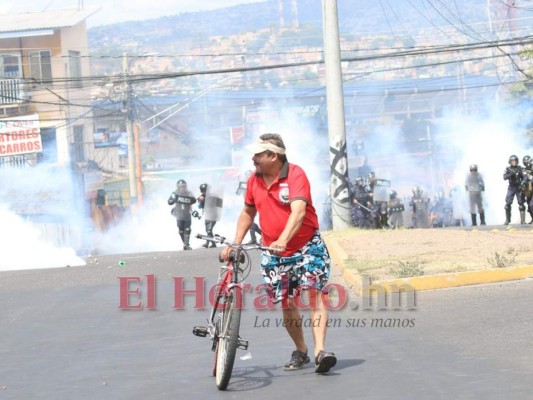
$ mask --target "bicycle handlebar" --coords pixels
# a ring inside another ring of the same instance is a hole
[[[236,249],[247,250],[260,249],[258,250],[272,251],[276,252],[281,250],[279,248],[275,248],[256,244],[238,244],[226,238],[219,235],[210,236],[198,234],[197,233],[196,238],[216,243],[224,244],[228,246]]]

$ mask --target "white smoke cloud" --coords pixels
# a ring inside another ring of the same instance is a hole
[[[44,166],[32,168],[5,168],[0,171],[0,239],[1,247],[0,270],[34,269],[85,265],[84,261],[76,255],[76,249],[83,248],[84,217],[80,205],[75,199],[76,190],[74,181],[68,168]]]
[[[525,134],[524,114],[520,107],[503,104],[499,105],[488,103],[484,115],[465,115],[458,110],[448,109],[442,117],[429,126],[420,123],[403,129],[395,124],[379,125],[364,138],[365,152],[368,156],[371,169],[375,171],[378,178],[390,179],[393,187],[404,200],[408,200],[413,186],[419,185],[429,199],[434,199],[438,192],[443,191],[447,196],[453,187],[457,187],[461,197],[460,206],[466,223],[470,224],[469,210],[464,185],[471,164],[477,164],[485,182],[484,204],[487,224],[502,224],[505,218],[504,209],[507,181],[503,181],[503,173],[508,164],[509,155],[516,154],[520,159],[527,154],[533,154]],[[513,208],[512,223],[519,222],[518,206],[514,203]]]
[[[94,249],[97,254],[111,254],[164,251],[182,251],[183,245],[178,230],[175,217],[171,215],[172,206],[168,205],[167,200],[176,187],[176,179],[162,179],[158,183],[156,188],[149,192],[144,200],[144,204],[133,213],[127,212],[118,223],[105,232],[101,233],[95,232]],[[221,183],[227,186],[223,192],[223,207],[221,219],[214,227],[214,233],[233,239],[235,232],[237,217],[243,205],[243,197],[235,194],[238,183],[237,176],[234,181],[220,182],[224,173],[220,171],[204,171],[199,174],[195,171],[188,172],[184,170],[179,173],[181,178],[187,181],[189,190],[195,198],[200,195],[199,184],[206,183],[221,188]],[[200,248],[205,242],[196,238],[196,234],[206,234],[204,216],[200,219],[192,218],[192,231],[190,243],[192,248]],[[191,208],[202,214],[195,203]]]
[[[505,218],[504,207],[507,188],[507,181],[503,181],[503,173],[508,164],[509,155],[516,154],[521,161],[523,156],[532,153],[524,134],[525,130],[519,109],[514,109],[504,106],[500,107],[492,106],[489,113],[483,116],[467,116],[450,112],[443,119],[440,134],[443,145],[450,146],[455,157],[453,170],[451,174],[453,184],[462,188],[471,164],[477,164],[485,182],[484,202],[486,210],[488,224],[502,224]],[[518,207],[515,202],[513,206],[512,224],[519,222]],[[465,208],[468,217],[469,210]]]
[[[59,247],[47,241],[43,235],[43,231],[36,225],[25,221],[20,217],[11,212],[4,204],[0,208],[0,219],[2,222],[0,230],[0,243],[2,243],[2,248],[0,260],[0,271],[15,270],[50,268],[72,266],[80,266],[85,265],[85,261],[76,255],[75,250],[71,247]]]

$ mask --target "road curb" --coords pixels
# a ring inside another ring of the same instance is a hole
[[[387,290],[392,292],[400,290],[415,291],[431,290],[456,287],[510,281],[524,279],[533,277],[533,266],[521,266],[521,267],[489,269],[478,271],[471,271],[439,274],[380,281],[374,283]],[[347,267],[346,262],[349,257],[338,241],[334,239],[331,235],[325,234],[324,239],[328,248],[332,261],[338,266],[347,284],[359,295],[363,287],[363,278],[361,274],[354,270]]]

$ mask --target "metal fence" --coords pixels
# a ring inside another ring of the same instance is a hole
[[[24,86],[23,82],[19,79],[0,79],[0,104],[7,104],[20,103],[25,100]]]

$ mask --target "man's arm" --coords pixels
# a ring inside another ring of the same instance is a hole
[[[509,167],[507,167],[504,173],[503,178],[505,180],[510,180],[508,179],[512,176],[513,172]]]
[[[173,192],[170,196],[168,200],[168,204],[170,205],[174,205],[176,201],[176,194]]]
[[[250,228],[252,224],[257,213],[255,206],[245,205],[238,219],[236,233],[234,241],[239,244],[243,241],[244,237]]]
[[[280,251],[285,251],[287,244],[296,234],[299,230],[302,224],[303,220],[305,216],[307,204],[304,200],[295,200],[291,202],[291,213],[288,220],[286,225],[283,231],[277,240],[273,242],[270,246],[280,248]]]
[[[245,204],[245,206],[241,212],[238,219],[237,223],[237,227],[234,242],[238,244],[241,244],[246,234],[250,228],[252,224],[257,213],[256,207]],[[225,247],[221,249],[220,258],[225,261],[229,260],[230,247]]]

